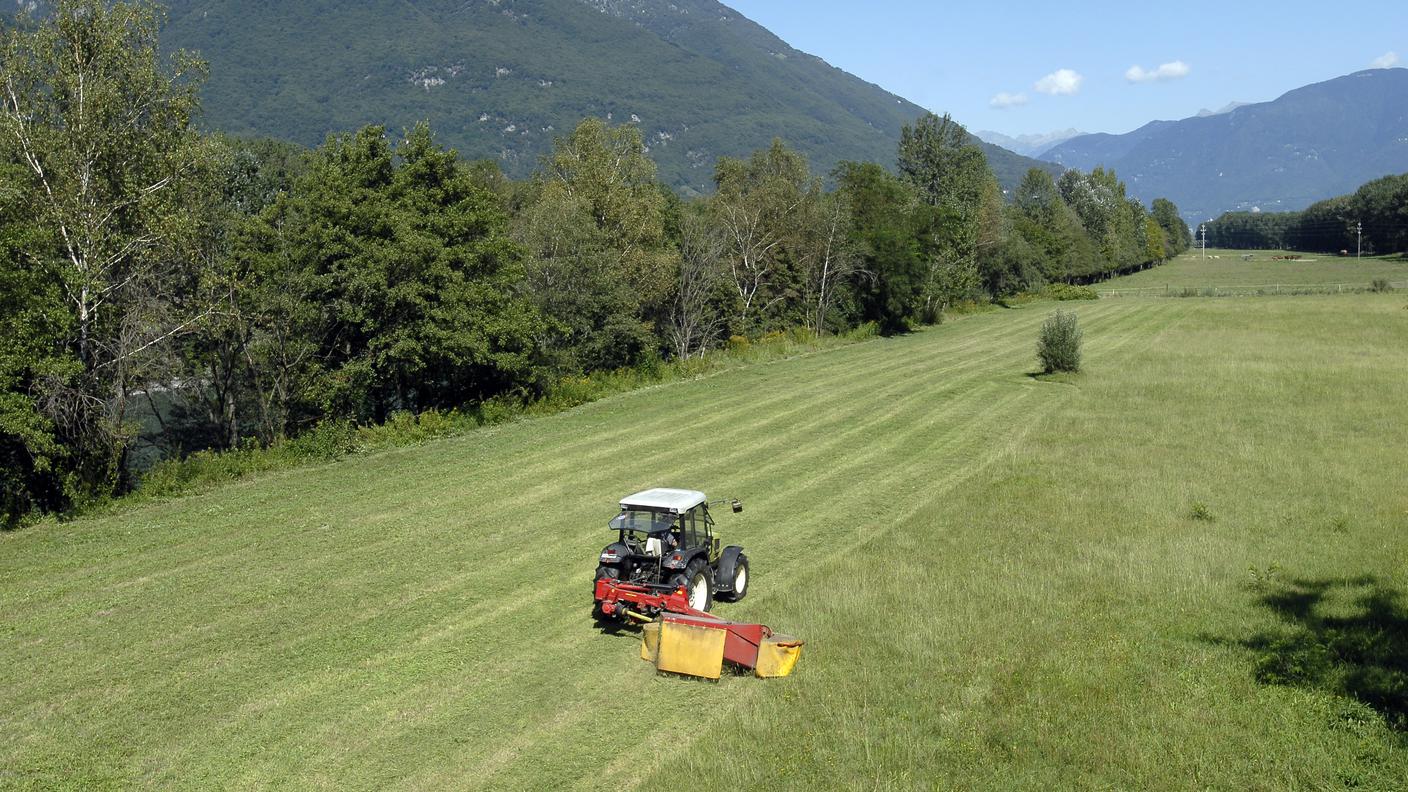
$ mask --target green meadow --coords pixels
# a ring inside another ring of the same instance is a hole
[[[1402,289],[1408,289],[1408,258],[1397,256],[1340,257],[1332,254],[1301,253],[1290,251],[1256,251],[1209,249],[1205,252],[1194,249],[1161,266],[1104,282],[1093,287],[1102,292],[1137,289],[1153,296],[1165,289],[1176,294],[1186,289],[1227,288],[1239,290],[1257,286],[1273,293],[1278,285],[1284,292],[1299,289],[1335,290],[1368,289],[1375,280],[1386,280]],[[1279,256],[1301,256],[1298,260],[1275,260]]]
[[[261,474],[203,493],[0,536],[0,787],[20,789],[873,788],[892,789],[1397,789],[1408,776],[1408,419],[1408,295],[1389,293],[1209,300],[1115,299],[1076,304],[1086,339],[1082,374],[1034,378],[1036,331],[1052,303],[977,314],[901,338],[879,339],[617,395],[573,410],[323,465]],[[761,621],[808,640],[796,673],[782,680],[730,676],[717,683],[660,675],[638,658],[636,636],[598,632],[589,616],[591,575],[619,496],[659,484],[743,499],[745,512],[719,518],[724,541],[745,545],[754,569],[750,596],[715,608],[721,616]],[[1185,259],[1131,278],[1202,275]]]

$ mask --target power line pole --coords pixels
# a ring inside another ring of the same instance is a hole
[[[1206,224],[1200,224],[1201,250],[1201,259],[1206,260]]]
[[[1362,254],[1362,222],[1356,222],[1357,242],[1356,259],[1360,258]]]

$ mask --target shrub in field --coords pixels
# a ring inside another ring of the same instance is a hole
[[[1384,278],[1380,278],[1372,280],[1370,287],[1370,291],[1381,293],[1391,291],[1392,287],[1389,281]]]
[[[1082,333],[1075,313],[1058,310],[1046,319],[1041,328],[1037,352],[1044,373],[1063,372],[1078,372],[1080,368],[1082,340]]]
[[[1199,501],[1193,503],[1190,512],[1190,516],[1193,520],[1205,522],[1214,522],[1215,518],[1206,504]]]
[[[1045,288],[1044,293],[1049,299],[1061,301],[1080,300],[1094,300],[1099,299],[1099,294],[1092,288],[1061,283],[1052,283]]]
[[[295,455],[303,458],[324,461],[334,461],[355,452],[359,446],[356,427],[349,421],[321,421],[312,429],[287,441],[284,446]]]

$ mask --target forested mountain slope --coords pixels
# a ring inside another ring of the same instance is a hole
[[[1319,200],[1353,191],[1360,184],[1384,175],[1408,171],[1408,68],[1363,71],[1296,89],[1271,102],[1239,106],[1226,113],[1173,121],[1156,121],[1124,135],[1087,135],[1069,140],[1041,155],[1044,159],[1084,171],[1099,165],[1112,168],[1128,183],[1131,194],[1147,202],[1156,196],[1172,199],[1191,221],[1203,220],[1230,210],[1297,210]]]
[[[494,158],[511,176],[524,177],[554,140],[587,115],[640,124],[665,182],[687,190],[707,191],[718,156],[743,156],[781,136],[808,156],[819,173],[844,160],[870,160],[892,165],[900,128],[925,109],[794,48],[726,6],[711,0],[437,0],[266,3],[255,0],[173,0],[163,45],[199,51],[210,64],[210,78],[203,94],[207,126],[233,133],[267,135],[316,145],[329,133],[376,122],[397,129],[428,119],[442,140],[470,158]],[[1003,186],[1011,188],[1035,161],[983,143]]]

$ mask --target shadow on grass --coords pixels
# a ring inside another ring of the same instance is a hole
[[[1317,689],[1357,700],[1379,712],[1390,727],[1401,734],[1408,731],[1408,614],[1399,604],[1399,593],[1372,577],[1313,580],[1302,579],[1263,581],[1260,602],[1284,622],[1281,628],[1235,642],[1255,653],[1255,676],[1262,684],[1287,685]]]
[[[1037,370],[1026,372],[1025,376],[1035,381],[1049,383],[1077,386],[1079,379],[1079,373],[1071,372],[1046,372]]]

